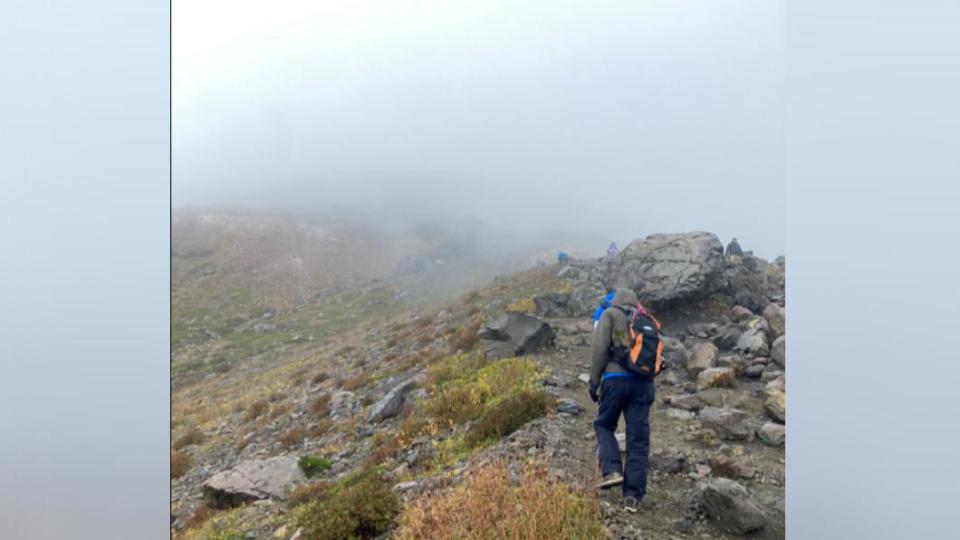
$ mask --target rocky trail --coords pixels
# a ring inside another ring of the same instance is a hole
[[[606,527],[617,538],[736,538],[741,536],[725,532],[712,523],[699,507],[696,496],[698,483],[722,476],[736,476],[738,482],[749,488],[751,496],[763,507],[767,521],[762,529],[751,534],[752,538],[782,538],[784,534],[783,502],[784,454],[782,447],[772,447],[752,437],[747,441],[704,444],[699,420],[695,412],[668,406],[663,398],[684,393],[683,377],[677,374],[686,365],[677,365],[658,378],[656,386],[657,398],[650,415],[651,437],[648,492],[638,513],[628,513],[621,508],[619,488],[595,490],[593,486],[599,481],[593,428],[592,424],[597,408],[587,395],[587,384],[580,375],[588,373],[592,324],[582,319],[554,319],[548,321],[558,332],[556,349],[533,357],[552,373],[546,380],[561,404],[555,417],[546,421],[556,423],[561,436],[556,453],[559,462],[570,468],[560,473],[571,475],[567,480],[599,493]],[[762,395],[766,382],[741,379],[736,390],[720,392],[716,399],[716,405],[748,405],[754,395]],[[625,428],[621,418],[617,433],[622,433]]]

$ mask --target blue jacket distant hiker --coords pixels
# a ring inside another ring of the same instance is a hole
[[[559,264],[566,264],[569,258],[568,254],[564,251],[560,251],[557,256]]]
[[[589,394],[592,400],[600,405],[594,424],[598,449],[598,461],[603,478],[598,487],[607,488],[622,484],[623,505],[631,511],[635,511],[646,492],[650,429],[649,424],[649,413],[655,397],[653,377],[628,372],[629,364],[621,364],[621,358],[629,358],[640,342],[644,352],[650,344],[655,348],[655,374],[661,369],[662,351],[659,335],[659,322],[652,318],[633,319],[632,315],[635,311],[647,316],[648,312],[640,304],[633,290],[621,287],[614,294],[611,307],[603,311],[593,338]],[[615,434],[621,413],[626,422],[626,462],[624,467]],[[639,341],[630,341],[632,323],[637,320],[644,321],[642,328],[643,336]]]
[[[607,253],[608,257],[612,257],[618,254],[619,253],[619,249],[617,247],[615,242],[610,242],[612,243],[608,246]]]
[[[593,314],[592,318],[594,322],[594,330],[598,327],[602,314],[611,304],[615,295],[616,289],[610,288],[607,293],[602,300],[600,305],[597,309]]]

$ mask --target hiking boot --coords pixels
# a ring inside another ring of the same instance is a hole
[[[615,472],[603,474],[603,480],[599,483],[597,487],[603,489],[618,485],[623,483],[623,478],[622,474]]]
[[[630,513],[635,513],[639,511],[641,507],[640,504],[640,500],[635,497],[631,496],[625,496],[622,501],[623,510]]]

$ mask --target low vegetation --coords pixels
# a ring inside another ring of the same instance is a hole
[[[195,427],[191,427],[173,442],[173,448],[176,450],[180,450],[188,446],[202,443],[204,439],[202,431]]]
[[[390,485],[379,470],[374,469],[350,476],[325,489],[321,483],[315,493],[310,493],[313,500],[297,507],[294,511],[294,520],[297,527],[302,527],[303,537],[318,540],[328,540],[352,538],[372,538],[383,534],[390,530],[400,509],[400,502]]]
[[[180,477],[188,471],[191,465],[191,459],[189,455],[183,452],[177,451],[173,451],[171,454],[171,478],[175,479]]]
[[[329,460],[319,456],[310,455],[306,455],[299,458],[298,465],[301,470],[307,478],[311,478],[331,468],[332,464]]]
[[[406,506],[398,520],[399,525],[393,537],[402,540],[429,538],[491,539],[504,538],[537,540],[547,538],[606,539],[597,501],[563,483],[549,480],[546,467],[540,466],[529,467],[513,479],[504,463],[494,463],[481,468],[464,483],[446,491],[424,497]]]

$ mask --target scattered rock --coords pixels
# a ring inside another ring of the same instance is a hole
[[[329,405],[331,418],[335,420],[343,419],[352,415],[357,408],[358,404],[353,392],[347,391],[338,391],[333,394]]]
[[[725,351],[734,349],[739,340],[741,333],[735,326],[727,326],[718,332],[712,339],[712,341],[717,348]]]
[[[269,498],[284,499],[289,486],[304,479],[303,473],[298,466],[296,456],[283,455],[262,459],[244,460],[231,469],[217,473],[202,484],[203,495],[211,506],[218,508],[232,507],[251,501]]]
[[[536,352],[552,344],[555,338],[555,333],[549,324],[538,318],[522,313],[512,313],[502,314],[481,331],[479,335],[483,340],[510,343],[516,355],[524,355]]]
[[[685,468],[687,459],[684,453],[676,449],[654,449],[649,456],[649,464],[652,469],[671,474],[681,473]]]
[[[754,316],[753,312],[749,309],[743,306],[737,305],[732,308],[731,313],[732,318],[735,322],[739,322],[747,320]]]
[[[785,423],[785,418],[786,396],[785,392],[771,392],[764,404],[764,410],[774,419],[782,423]]]
[[[700,390],[717,387],[729,387],[734,385],[736,381],[736,375],[734,369],[729,367],[716,367],[703,370],[697,376],[697,389]]]
[[[666,408],[665,413],[668,417],[680,420],[691,420],[696,416],[693,412],[686,410],[675,408]]]
[[[556,293],[551,293],[539,296],[533,298],[536,313],[541,316],[551,318],[566,317],[570,316],[568,306],[570,298],[570,294]]]
[[[752,431],[746,421],[748,417],[747,413],[739,409],[710,407],[705,407],[700,411],[699,416],[700,422],[706,427],[714,430],[722,440],[743,440],[748,439]]]
[[[662,398],[663,403],[672,407],[689,411],[699,411],[703,405],[700,399],[696,395],[690,394],[681,394],[679,395],[669,395]]]
[[[784,376],[781,374],[776,377],[768,382],[767,383],[764,391],[769,394],[776,392],[785,392],[785,381]]]
[[[769,352],[769,346],[767,342],[766,331],[766,324],[762,318],[755,318],[748,324],[748,328],[740,337],[735,347],[736,350],[752,354],[755,356],[767,356]]]
[[[785,427],[784,425],[771,422],[766,422],[757,432],[758,438],[766,444],[773,446],[783,446],[785,443]]]
[[[396,416],[400,413],[402,407],[407,393],[415,386],[416,382],[411,378],[398,384],[379,400],[374,404],[367,418],[367,423],[375,423]]]
[[[766,516],[760,507],[753,501],[745,487],[735,481],[724,478],[718,478],[706,482],[702,488],[702,502],[705,513],[724,531],[734,534],[742,535],[759,529],[765,526],[767,522]]]
[[[687,362],[687,371],[692,377],[696,377],[701,371],[715,366],[719,352],[716,346],[709,342],[705,342],[696,347]]]
[[[744,370],[744,376],[755,379],[761,377],[764,372],[765,366],[758,363],[750,366]]]
[[[570,414],[575,416],[580,414],[584,409],[577,402],[572,399],[567,398],[563,398],[558,401],[556,408],[557,412]]]
[[[763,310],[763,317],[767,323],[769,339],[773,341],[785,334],[785,312],[784,308],[775,303],[771,303]]]
[[[729,354],[719,358],[717,362],[717,367],[725,367],[733,369],[736,374],[741,374],[744,370],[744,362],[741,356],[737,354]]]
[[[710,458],[709,464],[713,472],[719,476],[734,479],[747,479],[752,478],[755,474],[755,470],[741,460],[724,453],[720,453]]]
[[[780,367],[785,369],[785,336],[780,336],[774,340],[771,348],[770,355],[771,359],[779,365]]]
[[[406,492],[416,488],[419,486],[419,482],[415,481],[409,481],[405,482],[399,483],[393,486],[393,490],[401,492]]]
[[[590,375],[586,373],[582,373],[578,375],[578,380],[586,384],[589,384],[590,379]]]

